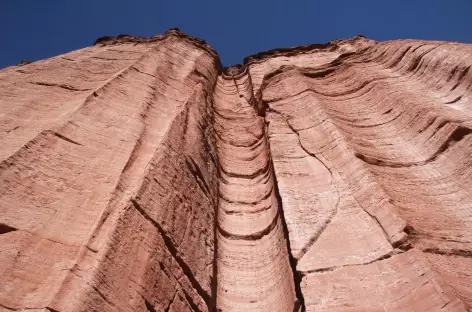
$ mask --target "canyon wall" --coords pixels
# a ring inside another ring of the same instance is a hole
[[[472,153],[472,46],[467,44],[413,40],[378,42],[359,36],[346,40],[268,51],[245,58],[243,64],[223,68],[216,52],[206,43],[175,30],[148,38],[123,35],[98,39],[93,46],[34,63],[0,69],[0,277],[0,311],[469,311],[472,306]]]

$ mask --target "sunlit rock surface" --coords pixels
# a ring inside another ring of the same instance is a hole
[[[224,69],[216,52],[207,43],[174,30],[149,38],[125,36],[99,38],[93,46],[45,60],[0,69],[0,311],[424,311],[469,311],[472,305],[472,73],[472,44],[408,40],[376,42],[363,37],[265,52],[245,58],[243,64]]]

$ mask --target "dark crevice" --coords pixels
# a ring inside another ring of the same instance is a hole
[[[186,104],[183,112],[184,118],[182,125],[183,123],[183,133],[182,137],[186,137],[186,135],[188,130],[188,126],[189,110],[189,106],[187,105]]]
[[[73,86],[64,84],[59,84],[44,82],[34,82],[30,81],[31,84],[40,85],[40,86],[57,87],[62,88],[71,91],[88,91],[92,89],[84,88],[86,89],[77,88]]]
[[[9,233],[10,232],[17,231],[17,229],[13,227],[7,225],[3,223],[0,223],[0,235],[3,234]]]
[[[130,67],[130,69],[137,71],[137,72],[154,78],[159,78],[156,75],[150,74],[142,71],[135,67]]]
[[[210,310],[211,304],[211,299],[210,295],[206,292],[197,280],[190,268],[184,260],[180,257],[179,253],[171,239],[162,228],[158,222],[157,222],[149,216],[134,198],[131,201],[135,209],[148,221],[152,223],[159,233],[163,240],[169,252],[179,265],[183,272],[190,282],[200,297],[204,300]]]
[[[155,308],[154,307],[148,300],[144,299],[146,308],[148,312],[156,312]]]
[[[64,136],[56,132],[54,132],[54,135],[59,138],[68,142],[76,145],[82,146],[84,145],[80,143]]]
[[[211,293],[210,312],[217,311],[217,294],[218,286],[217,273],[218,265],[217,267],[218,245],[217,237],[218,217],[218,210],[220,197],[219,190],[219,185],[217,184],[216,194],[217,193],[214,209],[213,232],[214,249],[213,258],[213,263],[211,281]],[[212,96],[210,98],[210,102],[211,108],[210,113],[212,136],[209,136],[213,143],[216,147],[216,138],[215,134],[216,132],[214,128],[215,122],[215,114],[214,116],[215,108]],[[215,165],[216,171],[216,177],[217,181],[220,181],[219,161],[217,152],[213,159],[212,152],[207,153],[210,155]],[[216,86],[217,80],[215,80],[215,83],[212,88],[214,93]]]
[[[330,68],[325,70],[319,71],[307,71],[301,73],[306,77],[311,78],[324,78],[327,76],[328,76],[336,70],[335,68]]]
[[[289,261],[293,275],[294,285],[297,301],[295,302],[293,312],[298,311],[305,312],[306,310],[305,302],[301,288],[301,284],[303,276],[297,269],[297,259],[293,256],[291,246],[289,232],[284,213],[283,204],[279,189],[277,177],[275,174],[275,169],[272,157],[272,155],[269,155],[270,161],[270,170],[272,174],[273,178],[273,186],[278,208],[278,214],[280,214],[282,226],[284,237],[286,244]],[[298,135],[298,133],[291,126],[287,119],[285,119],[286,123],[292,131]],[[332,178],[332,172],[324,163],[320,161],[329,171]],[[268,149],[270,152],[270,144],[268,139]],[[267,128],[265,132],[267,133]],[[301,147],[301,141],[300,144]]]
[[[458,96],[458,97],[450,101],[444,103],[447,104],[452,104],[458,102],[460,99],[461,101],[462,96]]]
[[[11,308],[2,304],[0,304],[0,308],[1,308],[12,311],[17,311],[15,310],[17,309]]]

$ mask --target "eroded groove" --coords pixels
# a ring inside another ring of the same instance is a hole
[[[435,160],[443,153],[449,149],[455,144],[471,134],[472,133],[472,129],[462,126],[458,126],[448,137],[445,142],[441,145],[433,155],[422,161],[401,163],[402,162],[397,162],[378,159],[357,153],[355,153],[355,156],[364,162],[370,165],[387,167],[396,168],[400,168],[417,166],[421,166],[429,163]]]
[[[227,238],[231,240],[241,240],[254,241],[259,240],[271,233],[272,231],[276,226],[278,222],[279,216],[280,216],[278,211],[277,213],[270,224],[264,229],[257,232],[245,235],[235,234],[226,231],[219,226],[218,225],[218,230],[220,234]]]
[[[458,249],[451,249],[431,248],[427,248],[422,250],[423,252],[428,253],[436,254],[440,255],[453,256],[468,258],[472,258],[472,250]]]
[[[451,89],[451,91],[453,91],[462,83],[469,71],[471,66],[470,66],[466,68],[465,68],[461,73],[458,78],[457,82]]]

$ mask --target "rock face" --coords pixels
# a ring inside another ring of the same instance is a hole
[[[472,46],[467,44],[410,40],[376,42],[361,36],[326,44],[274,50],[247,57],[244,64],[222,69],[217,53],[203,41],[171,29],[167,34],[146,38],[124,36],[99,38],[93,46],[53,58],[0,70],[0,291],[0,311],[422,311],[469,311],[472,306],[472,105]]]

